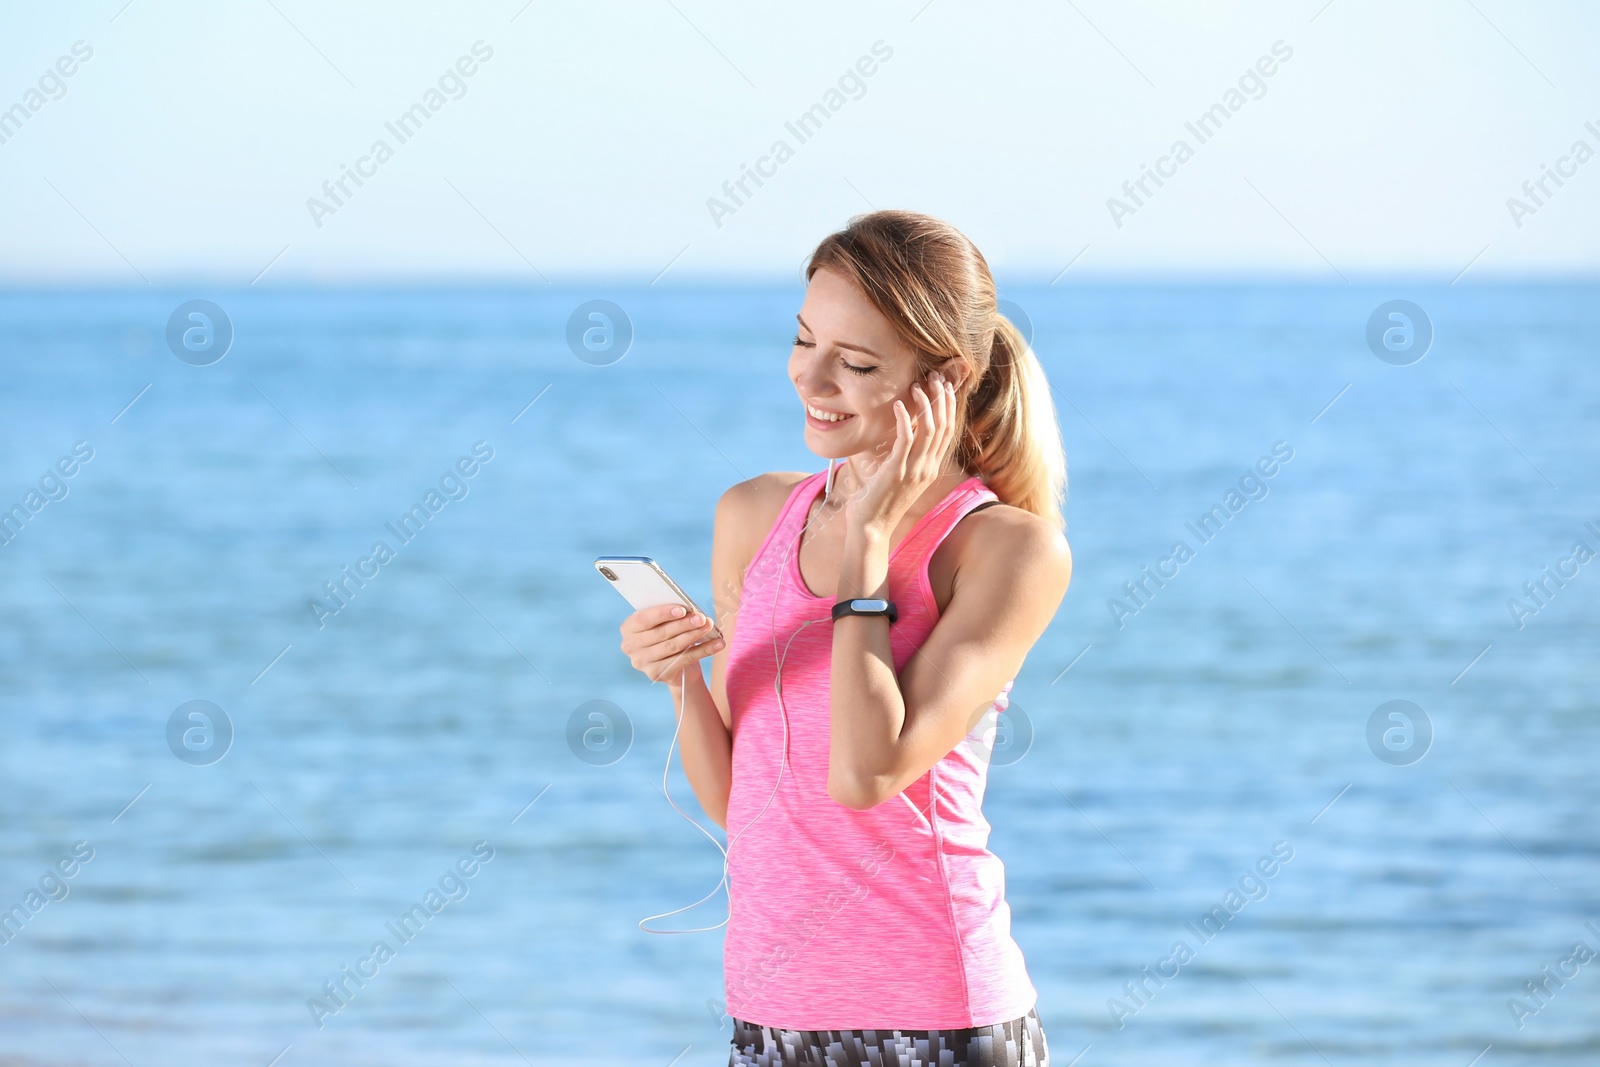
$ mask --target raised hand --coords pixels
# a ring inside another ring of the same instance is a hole
[[[940,478],[956,432],[954,386],[935,370],[925,381],[911,386],[917,411],[914,419],[901,400],[894,400],[896,435],[892,449],[867,476],[862,487],[844,507],[849,525],[888,537],[911,505]]]

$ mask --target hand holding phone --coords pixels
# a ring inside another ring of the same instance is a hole
[[[652,558],[611,556],[597,559],[594,567],[637,610],[621,623],[621,649],[633,665],[653,681],[677,682],[685,667],[717,652],[725,645],[718,627]]]

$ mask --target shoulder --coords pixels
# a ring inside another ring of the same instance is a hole
[[[795,487],[811,475],[804,472],[767,472],[730,486],[720,497],[715,512],[714,543],[725,546],[734,558],[748,560],[774,523]]]
[[[775,512],[779,510],[797,485],[812,475],[805,472],[767,472],[730,486],[722,495],[718,505],[719,511],[725,509],[735,512],[758,510],[769,507]]]
[[[1011,505],[1000,503],[983,508],[963,518],[954,531],[961,533],[957,565],[959,571],[989,579],[1010,576],[1013,584],[1046,592],[1064,593],[1071,576],[1072,560],[1071,550],[1063,530],[1045,518]]]

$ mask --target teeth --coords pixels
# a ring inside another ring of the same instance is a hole
[[[807,411],[814,417],[820,420],[832,422],[841,421],[853,416],[828,413],[807,405]]]

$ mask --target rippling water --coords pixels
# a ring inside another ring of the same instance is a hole
[[[638,921],[694,902],[717,886],[722,857],[658,792],[672,722],[668,697],[635,674],[615,647],[625,605],[592,574],[596,554],[651,554],[704,597],[713,505],[728,484],[768,469],[816,470],[784,372],[797,288],[618,289],[577,291],[18,293],[0,296],[0,505],[41,503],[0,552],[0,683],[8,741],[0,751],[0,907],[22,906],[0,955],[0,1062],[334,1064],[725,1063],[720,932],[653,936]],[[1012,712],[1033,734],[993,769],[986,811],[1055,1062],[1089,1064],[1441,1064],[1593,1063],[1600,1057],[1600,959],[1536,1000],[1522,986],[1600,939],[1596,689],[1600,563],[1576,563],[1575,541],[1600,552],[1600,394],[1594,362],[1595,288],[1243,287],[1013,288],[1053,382],[1070,465],[1068,517],[1077,570],[1065,604],[1017,679]],[[1409,367],[1380,362],[1363,340],[1369,313],[1392,296],[1416,300],[1433,320],[1432,350]],[[217,301],[233,321],[232,350],[209,367],[178,361],[163,336],[173,308],[196,295]],[[626,308],[635,333],[626,357],[602,367],[577,360],[564,340],[569,313],[595,296]],[[575,708],[610,700],[632,724],[624,756],[601,766],[576,758],[566,738]],[[175,709],[200,699],[222,708],[234,736],[218,762],[184,762],[167,738]],[[1432,730],[1425,756],[1411,759],[1367,740],[1375,708],[1410,700]],[[372,576],[335,614],[306,607],[349,567]],[[408,542],[388,531],[433,489],[439,506]],[[709,927],[726,916],[721,895],[675,921]],[[1207,541],[1186,526],[1220,503],[1229,517]],[[432,889],[437,907],[396,937],[389,929]],[[1248,475],[1276,447],[1293,451],[1269,478]],[[672,796],[699,814],[675,763]]]

